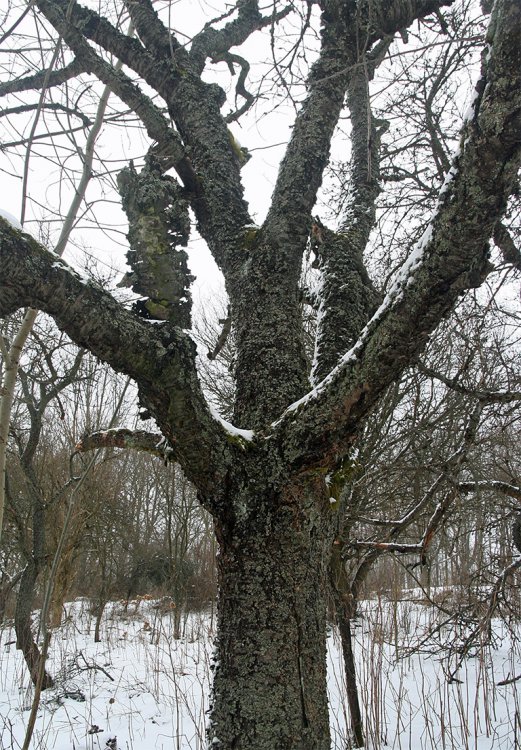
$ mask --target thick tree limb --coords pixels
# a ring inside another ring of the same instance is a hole
[[[151,324],[128,312],[109,294],[95,284],[82,278],[57,256],[41,247],[35,240],[14,228],[4,220],[0,220],[0,316],[8,315],[21,307],[32,306],[51,314],[59,326],[78,344],[87,348],[118,371],[123,371],[136,381],[143,404],[152,410],[163,433],[173,447],[188,477],[210,496],[219,486],[220,478],[226,471],[232,445],[226,432],[209,411],[199,386],[195,366],[195,346],[189,337],[179,329],[163,324]]]
[[[450,310],[463,290],[478,283],[487,269],[488,241],[513,186],[520,159],[521,96],[518,4],[502,0],[494,17],[489,39],[491,49],[481,81],[473,117],[465,125],[460,152],[440,197],[439,207],[427,233],[390,293],[351,351],[312,393],[290,407],[277,422],[263,449],[275,452],[279,476],[317,466],[330,468],[348,449],[360,421],[390,383],[416,358],[440,319]],[[151,406],[167,438],[179,448],[186,473],[209,491],[226,454],[227,438],[215,420],[210,419],[195,376],[191,342],[176,329],[151,326],[121,309],[112,298],[75,277],[35,243],[3,223],[0,241],[0,312],[7,313],[31,303],[52,314],[71,337],[137,380],[144,401]],[[169,101],[181,133],[192,145],[191,157],[204,186],[199,216],[215,247],[222,248],[239,285],[244,283],[237,257],[237,230],[248,217],[240,186],[239,168],[230,169],[230,147],[223,146],[228,136],[216,100],[208,96],[209,88],[188,70]],[[287,322],[288,288],[285,270],[273,260],[285,245],[284,233],[263,248],[262,269],[277,275],[280,316]],[[259,357],[270,351],[274,328],[281,330],[281,320],[264,320]],[[330,100],[322,97],[327,81],[317,80],[315,67],[309,100],[330,107]],[[268,405],[256,398],[259,421],[273,403],[282,408],[287,386]],[[270,277],[259,276],[257,289],[274,293]],[[338,63],[331,38],[324,48],[331,54],[331,72]],[[295,363],[295,390],[299,390],[303,368]],[[243,347],[245,373],[251,351]],[[280,220],[282,229],[291,225],[291,216]],[[252,332],[257,333],[257,318],[251,318]],[[272,371],[280,370],[282,360],[274,362]],[[302,142],[305,164],[309,148]],[[313,127],[309,139],[316,145]],[[288,196],[278,194],[284,206]],[[252,305],[247,293],[243,305]],[[77,49],[87,44],[80,38]]]
[[[304,243],[310,227],[310,217],[322,179],[323,171],[328,160],[331,138],[343,105],[350,69],[361,61],[364,53],[383,37],[395,34],[398,30],[407,26],[416,18],[424,17],[444,4],[451,4],[441,0],[415,0],[405,3],[401,0],[383,0],[367,3],[362,9],[353,1],[330,0],[323,3],[322,49],[318,60],[313,66],[309,80],[309,93],[296,119],[291,140],[280,168],[265,229],[284,239],[301,237]]]
[[[465,493],[478,492],[481,490],[497,492],[506,495],[515,499],[521,501],[521,486],[515,485],[505,482],[497,480],[481,480],[477,481],[466,481],[458,483],[457,488],[460,492]]]
[[[268,16],[263,16],[259,9],[258,0],[238,0],[236,7],[238,11],[237,18],[230,22],[220,29],[213,28],[211,22],[193,38],[189,57],[201,74],[202,73],[206,59],[211,57],[213,61],[223,59],[232,47],[239,46],[245,42],[254,32],[278,22],[288,15],[292,9],[291,3]]]
[[[182,46],[175,37],[165,26],[159,18],[150,0],[132,0],[125,3],[138,34],[142,42],[154,57],[167,59],[172,57],[174,53],[182,49]]]
[[[226,125],[220,111],[223,93],[218,85],[203,83],[198,69],[193,67],[184,47],[173,44],[166,57],[166,31],[148,2],[140,3],[133,11],[144,41],[153,44],[153,51],[146,50],[138,40],[129,38],[117,30],[102,16],[76,3],[69,8],[69,0],[38,0],[38,7],[88,69],[110,87],[142,120],[150,137],[159,142],[161,153],[169,158],[192,194],[192,207],[198,220],[200,232],[208,243],[219,265],[229,266],[242,227],[251,223],[241,184],[240,167]],[[157,107],[123,74],[114,75],[113,69],[86,43],[88,38],[117,57],[139,75],[167,102],[170,114],[177,126],[184,146],[190,150],[190,160],[186,159],[179,135],[170,129],[167,121]],[[147,26],[147,18],[160,35],[159,41]],[[152,52],[162,55],[158,59]]]
[[[264,227],[265,232],[274,237],[278,237],[282,253],[298,246],[301,253],[305,246],[306,238],[310,228],[310,217],[322,179],[323,172],[328,161],[331,139],[343,106],[348,77],[348,69],[356,62],[356,52],[348,46],[349,35],[344,21],[340,18],[332,22],[326,22],[322,32],[322,46],[319,58],[313,66],[309,79],[309,93],[295,121],[292,136],[280,167],[276,184],[273,192],[271,206]]]
[[[241,45],[253,32],[262,28],[273,21],[272,17],[264,18],[260,12],[257,0],[240,0],[235,4],[238,11],[237,18],[229,22],[222,29],[215,29],[209,24],[193,38],[190,53],[190,57],[201,74],[206,60],[208,57],[219,58],[231,49],[231,47]]]
[[[295,467],[331,464],[346,452],[360,420],[376,402],[383,391],[415,359],[425,346],[429,336],[443,316],[447,314],[465,289],[479,284],[488,269],[488,241],[514,187],[521,160],[521,52],[518,41],[521,27],[521,8],[517,2],[502,0],[496,6],[487,38],[489,45],[477,91],[473,115],[464,125],[460,150],[440,195],[437,210],[425,234],[399,275],[393,287],[351,351],[344,356],[336,367],[311,393],[290,407],[275,425],[272,440],[277,443],[282,440],[284,457]]]
[[[388,123],[376,123],[370,104],[369,82],[393,39],[388,37],[380,43],[375,61],[364,56],[361,62],[348,72],[347,99],[351,117],[352,129],[351,142],[352,146],[350,188],[338,234],[324,229],[322,236],[313,243],[318,265],[321,272],[317,334],[312,376],[312,382],[318,382],[334,367],[341,353],[347,351],[355,342],[364,326],[381,302],[364,265],[363,255],[376,217],[376,201],[380,192],[380,139]]]

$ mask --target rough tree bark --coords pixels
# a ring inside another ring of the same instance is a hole
[[[381,306],[360,334],[347,324],[340,335],[320,338],[314,377],[321,379],[310,393],[301,322],[299,278],[312,222],[311,216],[329,154],[331,139],[347,94],[354,111],[359,103],[360,79],[351,72],[372,50],[375,65],[388,37],[443,5],[435,0],[321,1],[321,51],[308,80],[308,95],[299,110],[263,226],[253,228],[241,184],[241,161],[220,111],[225,92],[200,78],[207,60],[220,57],[274,19],[262,15],[255,0],[238,1],[235,18],[218,29],[207,25],[186,48],[166,29],[148,0],[127,4],[139,38],[129,40],[100,15],[68,0],[36,0],[36,5],[72,51],[80,69],[97,76],[139,115],[151,139],[156,141],[148,162],[147,180],[154,180],[154,163],[175,169],[184,191],[173,190],[168,198],[157,182],[163,210],[154,214],[154,201],[129,212],[132,263],[141,258],[137,230],[147,215],[147,248],[160,247],[179,218],[180,199],[188,201],[203,236],[225,276],[237,346],[235,423],[244,429],[234,428],[211,414],[197,380],[194,344],[176,321],[172,301],[159,299],[146,276],[147,312],[164,322],[155,325],[118,304],[105,290],[85,281],[31,238],[0,220],[0,314],[6,315],[27,304],[48,312],[75,341],[136,380],[142,405],[155,417],[172,455],[198,489],[201,502],[213,514],[219,547],[219,625],[209,743],[214,750],[325,750],[329,747],[325,663],[325,591],[331,547],[337,525],[331,493],[345,479],[345,460],[364,419],[388,387],[420,353],[434,328],[466,288],[479,284],[488,271],[488,243],[514,185],[521,158],[521,52],[518,45],[521,10],[517,1],[499,0],[494,10],[472,113],[463,126],[460,150],[442,191],[431,225]],[[343,225],[339,233],[326,232],[332,250],[323,259],[326,310],[340,311],[349,293],[341,273],[348,267],[357,309],[368,317],[377,302],[361,257],[369,228]],[[96,46],[115,55],[163,98],[174,126],[126,73],[115,73],[96,50]],[[377,184],[361,189],[360,200],[374,202]],[[59,83],[72,72],[70,66],[52,79]],[[334,330],[335,313],[321,320]]]

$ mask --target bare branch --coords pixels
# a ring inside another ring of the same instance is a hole
[[[4,32],[0,38],[0,44],[2,44],[16,29],[24,19],[28,15],[32,8],[32,2],[30,2],[13,24]]]
[[[459,651],[459,657],[455,666],[451,671],[449,676],[449,680],[456,680],[455,676],[473,644],[478,633],[489,631],[491,620],[499,604],[501,595],[504,590],[506,582],[513,573],[521,567],[521,556],[514,559],[511,564],[504,569],[497,578],[495,583],[491,588],[486,598],[488,604],[486,612],[475,627],[467,637],[463,646]]]
[[[78,76],[86,70],[83,63],[76,59],[63,68],[58,70],[44,70],[36,74],[22,78],[14,79],[0,84],[0,96],[4,96],[11,93],[17,93],[30,90],[39,90],[45,85],[46,88],[58,86]]]
[[[499,480],[480,480],[478,481],[469,481],[459,482],[457,485],[458,490],[463,493],[478,492],[482,490],[498,492],[521,501],[521,486],[515,485]]]
[[[41,108],[46,110],[65,113],[76,117],[82,121],[85,128],[92,124],[91,120],[83,113],[79,110],[57,103],[48,102],[43,104]],[[0,117],[28,112],[36,110],[39,104],[26,104],[8,108],[0,109]]]
[[[379,541],[370,540],[356,541],[351,544],[355,548],[368,549],[369,551],[360,565],[359,570],[366,569],[369,562],[374,561],[380,553],[387,552],[410,553],[420,553],[423,557],[431,543],[440,524],[451,505],[457,493],[457,485],[453,479],[460,470],[468,454],[470,447],[474,444],[479,424],[482,407],[478,401],[470,415],[465,429],[461,446],[445,462],[444,470],[439,474],[420,500],[398,521],[390,522],[391,527],[386,534],[386,539]],[[416,543],[403,543],[386,540],[391,540],[413,524],[432,502],[440,488],[448,482],[453,485],[450,489],[437,504],[427,523],[420,541]]]
[[[462,394],[471,396],[484,403],[509,403],[521,400],[521,393],[513,391],[492,391],[477,389],[472,389],[462,385],[454,378],[449,378],[438,371],[425,365],[421,361],[418,365],[419,370],[426,375],[440,381],[452,390]]]

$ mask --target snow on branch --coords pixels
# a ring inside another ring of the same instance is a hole
[[[273,438],[282,439],[287,446],[287,456],[297,469],[335,464],[339,456],[346,455],[360,420],[378,400],[385,389],[419,356],[439,322],[449,313],[465,290],[479,286],[491,269],[489,261],[489,241],[515,187],[521,160],[521,51],[519,44],[521,9],[518,3],[499,1],[496,5],[488,35],[479,87],[480,93],[474,103],[472,115],[463,125],[460,147],[448,179],[442,189],[436,211],[427,229],[397,276],[391,289],[355,344],[340,360],[335,368],[308,394],[291,405],[273,425]]]
[[[124,428],[114,428],[85,435],[75,446],[77,451],[82,452],[104,448],[117,448],[137,450],[146,452],[159,457],[166,462],[174,459],[174,449],[161,434],[140,430],[132,430]]]
[[[521,486],[517,485],[513,485],[509,483],[497,480],[482,480],[478,481],[471,481],[459,482],[458,487],[459,491],[463,493],[478,492],[481,490],[495,491],[511,497],[521,501]]]
[[[79,346],[87,348],[100,359],[108,363],[117,371],[126,373],[137,383],[141,399],[151,408],[160,428],[176,446],[176,454],[188,478],[203,487],[210,495],[226,461],[230,460],[230,437],[211,416],[197,378],[195,362],[196,348],[190,337],[176,326],[155,326],[124,308],[111,294],[93,282],[83,280],[64,261],[0,217],[0,316],[8,315],[23,307],[33,307],[52,315],[59,326]]]

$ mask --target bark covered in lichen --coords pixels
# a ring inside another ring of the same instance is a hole
[[[328,495],[322,478],[292,482],[279,493],[265,486],[237,486],[233,498],[235,514],[216,523],[219,552],[218,562],[220,595],[218,612],[219,628],[214,675],[212,723],[209,732],[209,743],[218,750],[233,748],[239,750],[329,750],[329,739],[325,663],[327,565],[334,524]],[[258,475],[268,477],[270,467],[257,467]]]
[[[195,365],[196,349],[193,340],[178,327],[152,324],[122,307],[109,293],[71,270],[66,263],[0,218],[0,260],[2,284],[0,296],[0,314],[5,315],[19,308],[31,305],[47,312],[54,317],[57,323],[79,345],[89,349],[102,360],[110,363],[115,370],[129,374],[137,384],[143,405],[153,413],[164,435],[174,449],[188,476],[203,489],[216,488],[232,456],[227,437],[217,421],[212,417],[200,388]]]
[[[339,232],[333,232],[317,223],[312,226],[312,244],[316,258],[315,264],[320,272],[319,290],[314,301],[318,315],[318,321],[312,377],[314,382],[318,382],[330,372],[342,353],[349,351],[356,341],[362,329],[381,301],[365,268],[364,255],[376,217],[376,201],[380,192],[380,153],[381,137],[386,128],[386,122],[376,122],[371,110],[369,84],[389,45],[389,40],[384,40],[376,56],[361,55],[349,72],[347,87],[347,100],[351,121],[351,140],[352,148],[349,189],[342,211]]]
[[[160,166],[152,155],[139,175],[132,164],[118,175],[118,183],[123,205],[129,219],[129,238],[130,249],[127,254],[127,260],[132,270],[120,285],[130,286],[142,298],[135,303],[135,309],[139,314],[152,319],[167,321],[184,329],[191,327],[191,300],[190,285],[194,278],[188,272],[186,247],[190,232],[190,222],[188,210],[188,201],[178,183],[172,177],[164,176]]]
[[[320,31],[321,47],[274,190],[272,204],[262,227],[252,228],[241,182],[241,168],[221,112],[223,90],[201,79],[207,57],[221,55],[267,21],[254,1],[239,2],[237,18],[196,36],[190,50],[171,37],[147,0],[130,6],[140,38],[126,41],[99,15],[74,4],[65,19],[66,0],[36,2],[88,70],[112,83],[125,103],[135,102],[150,135],[161,142],[155,150],[163,168],[175,168],[183,187],[147,168],[139,175],[127,170],[122,185],[130,221],[132,280],[137,292],[164,308],[166,324],[154,325],[123,309],[107,292],[81,279],[31,239],[0,221],[0,315],[30,304],[49,312],[73,339],[136,380],[141,397],[213,517],[220,548],[219,637],[210,741],[223,750],[316,750],[328,747],[324,650],[325,622],[324,581],[335,528],[332,478],[336,477],[367,413],[424,347],[431,332],[464,290],[479,283],[488,270],[488,241],[512,191],[521,159],[521,63],[518,39],[521,12],[518,3],[500,0],[493,17],[475,110],[463,129],[461,149],[414,267],[410,267],[359,338],[359,332],[377,302],[363,263],[378,191],[378,128],[368,107],[366,63],[375,44],[442,3],[381,0],[375,4],[323,0]],[[187,231],[184,200],[188,200],[200,230],[225,275],[237,345],[235,420],[256,435],[238,434],[212,417],[197,380],[194,343],[177,325],[187,282],[183,256],[170,256],[173,225],[177,253]],[[339,233],[315,225],[315,249],[324,280],[316,376],[324,378],[312,394],[295,403],[308,390],[308,364],[304,350],[299,292],[301,264],[312,222],[311,214],[346,93],[353,118],[353,194]],[[129,78],[114,77],[86,39],[117,56],[163,97],[174,127]],[[151,196],[157,196],[169,215],[161,216]],[[336,361],[354,343],[352,356]]]
[[[507,1],[498,5],[489,30],[489,47],[483,61],[482,75],[472,117],[468,119],[462,132],[460,149],[448,180],[440,193],[437,210],[417,250],[416,260],[410,263],[391,289],[378,313],[370,322],[348,357],[342,360],[301,406],[286,413],[277,426],[273,439],[281,440],[287,449],[286,458],[295,468],[323,463],[327,454],[330,460],[349,449],[353,435],[364,416],[403,369],[413,362],[426,345],[430,334],[466,289],[480,285],[489,271],[489,241],[498,217],[505,209],[507,198],[515,188],[521,155],[521,50],[517,42],[521,21],[521,10],[518,5]]]

